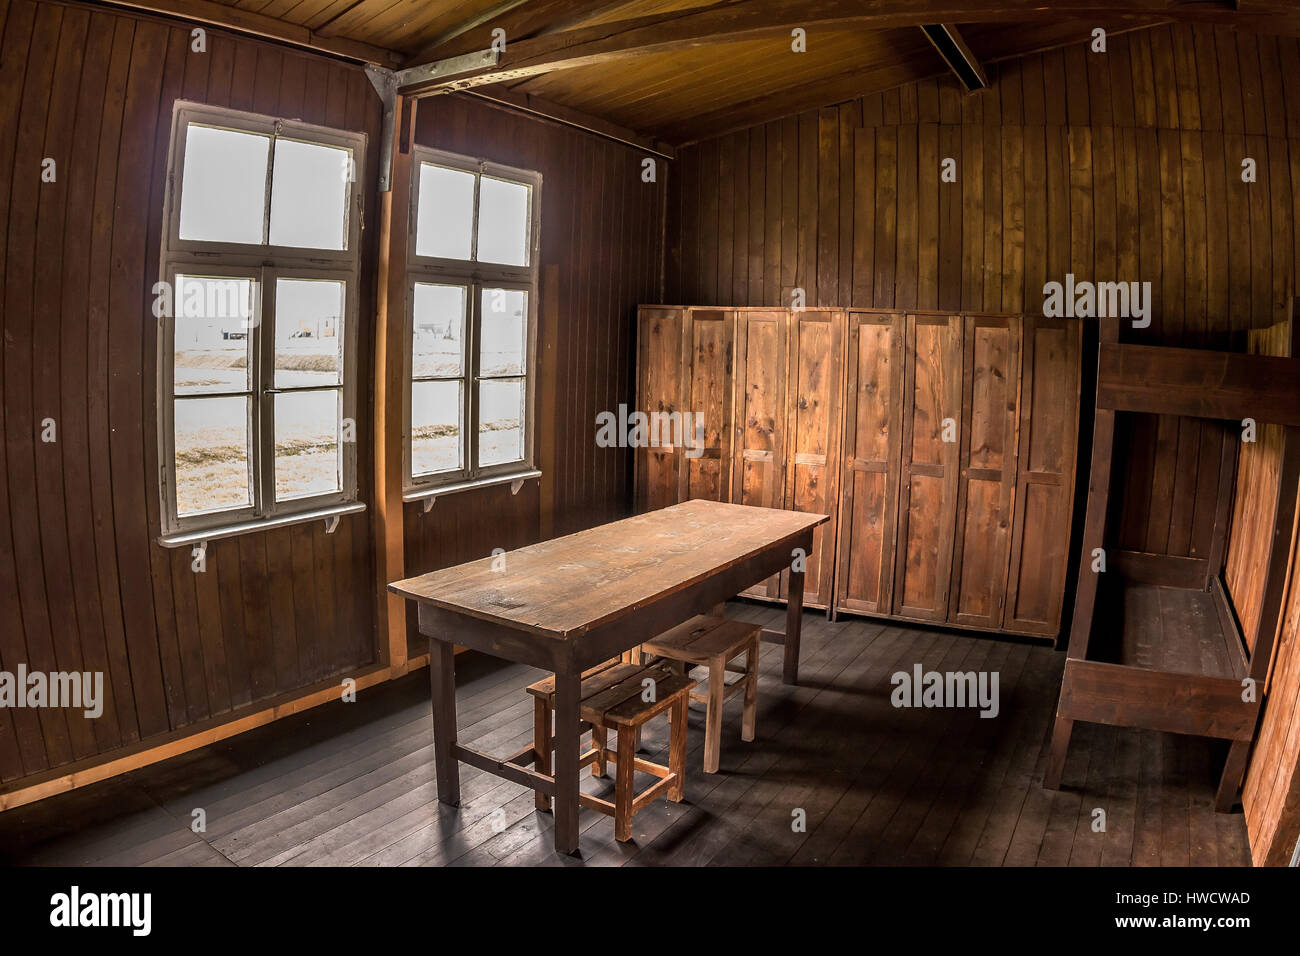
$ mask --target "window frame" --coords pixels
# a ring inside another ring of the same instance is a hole
[[[269,236],[270,184],[274,170],[274,137],[285,138],[350,150],[353,171],[364,170],[366,134],[337,130],[289,120],[180,101],[175,104],[164,207],[159,279],[173,291],[172,310],[157,319],[157,378],[161,544],[184,545],[198,532],[211,532],[212,538],[280,524],[297,516],[317,517],[327,509],[356,510],[358,493],[357,401],[359,301],[364,194],[359,173],[350,177],[345,205],[345,249],[334,250],[179,239],[179,212],[186,139],[190,123],[270,136],[263,234]],[[248,446],[252,503],[247,507],[178,515],[175,469],[175,315],[178,299],[175,276],[250,278],[257,284],[257,318],[248,335],[250,355]],[[277,279],[340,281],[345,286],[340,341],[342,357],[339,386],[305,387],[340,390],[339,441],[340,486],[338,490],[277,501],[275,494],[275,395],[305,390],[301,387],[276,388],[274,377]],[[354,422],[354,441],[343,441],[344,420]]]
[[[538,475],[535,462],[535,422],[536,362],[542,174],[537,172],[419,145],[412,147],[412,171],[410,196],[404,333],[403,472],[406,498],[426,497],[444,491]],[[462,373],[465,394],[460,433],[462,462],[461,468],[427,475],[414,475],[412,457],[412,401],[413,385],[414,300],[416,284],[459,285],[467,290]],[[485,176],[523,184],[531,187],[527,265],[519,266],[418,255],[416,251],[421,177],[426,163],[476,174],[471,229],[471,255],[476,255],[481,177]],[[522,378],[525,385],[522,431],[523,456],[517,460],[484,466],[479,463],[478,426],[478,388],[481,382],[479,347],[483,290],[499,289],[525,291],[527,300],[523,375],[516,376],[490,376],[488,380]]]

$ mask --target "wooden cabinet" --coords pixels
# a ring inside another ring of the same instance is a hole
[[[1081,330],[1079,321],[1028,316],[1022,320],[1023,356],[1020,390],[1022,396],[1012,542],[1004,630],[1054,637],[1060,629],[1074,503],[1080,387]]]
[[[732,463],[732,373],[734,330],[734,313],[728,310],[706,309],[690,309],[686,311],[684,331],[686,358],[682,370],[683,411],[691,412],[692,448],[685,457],[681,477],[679,500],[705,499],[719,501],[728,501]]]
[[[680,449],[637,448],[637,507],[643,510],[697,497],[828,514],[807,557],[805,604],[841,611],[1048,637],[1059,634],[1073,503],[1079,396],[1080,323],[1022,316],[817,309],[721,309],[648,307],[641,310],[638,409],[688,412],[703,417],[704,450],[688,456]],[[745,596],[777,601],[786,597],[784,574],[751,588]]]
[[[736,416],[735,420],[731,502],[773,508],[785,508],[784,484],[785,450],[788,410],[786,398],[788,334],[787,324],[789,313],[783,310],[765,311],[748,310],[737,313],[735,334],[736,348],[734,395]],[[780,598],[780,582],[777,575],[743,592],[747,596],[775,599]]]
[[[1002,628],[1007,587],[1007,569],[1016,488],[1021,319],[1003,316],[966,316],[964,321],[960,461],[949,609],[950,623],[990,629]]]
[[[678,410],[681,399],[681,382],[684,366],[682,348],[686,310],[678,308],[643,308],[639,310],[638,325],[637,410],[648,415],[672,414]],[[639,510],[655,510],[678,502],[682,457],[675,446],[657,444],[636,448],[634,476],[635,493]]]
[[[901,380],[903,373],[905,318],[901,313],[848,312],[844,399],[839,534],[837,553],[836,606],[842,610],[872,614],[891,614],[893,605],[894,557],[902,428]]]
[[[784,508],[831,516],[833,520],[815,529],[812,551],[806,558],[804,600],[809,606],[828,606],[831,602],[840,460],[843,347],[845,317],[842,311],[800,311],[790,315],[788,354],[788,417],[784,484]],[[787,598],[786,573],[781,583],[780,598]]]
[[[947,621],[947,604],[953,553],[957,486],[959,425],[961,418],[962,321],[959,315],[908,315],[902,388],[903,422],[893,613],[917,620]]]

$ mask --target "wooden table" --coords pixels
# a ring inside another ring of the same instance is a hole
[[[778,571],[791,569],[785,635],[764,634],[784,644],[783,679],[790,684],[797,680],[804,572],[793,568],[797,549],[811,555],[814,528],[829,519],[821,515],[696,500],[388,585],[393,592],[418,602],[419,629],[429,638],[435,761],[440,801],[459,806],[459,761],[553,796],[556,850],[571,854],[578,846],[580,728],[579,691],[582,671],[630,649],[694,615],[705,612]],[[549,670],[556,676],[554,775],[538,771],[532,746],[503,760],[457,742],[453,651],[456,644],[505,659]]]

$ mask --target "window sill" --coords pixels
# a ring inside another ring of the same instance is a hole
[[[178,548],[200,545],[209,541],[290,526],[318,520],[326,521],[327,533],[332,533],[339,517],[367,510],[365,502],[350,502],[344,504],[332,505],[305,511],[246,521],[233,524],[163,535],[157,539],[159,544],[166,548]]]
[[[525,481],[541,477],[542,473],[538,468],[525,471],[509,473],[444,485],[412,488],[404,493],[403,502],[412,502],[423,501],[425,512],[429,511],[437,498],[455,493],[507,484],[518,483],[520,488]],[[518,493],[518,486],[512,493]]]

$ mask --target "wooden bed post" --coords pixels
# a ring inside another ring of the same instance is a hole
[[[1108,506],[1114,443],[1115,413],[1113,409],[1101,408],[1099,402],[1095,412],[1086,515],[1082,539],[1075,606],[1066,656],[1073,658],[1085,658],[1092,626],[1099,583],[1098,573],[1092,570],[1094,549],[1104,549],[1105,529]],[[1044,772],[1043,786],[1048,789],[1059,789],[1074,721],[1062,714],[1059,699],[1048,760]],[[1104,318],[1099,321],[1099,342],[1118,343],[1119,319]]]

